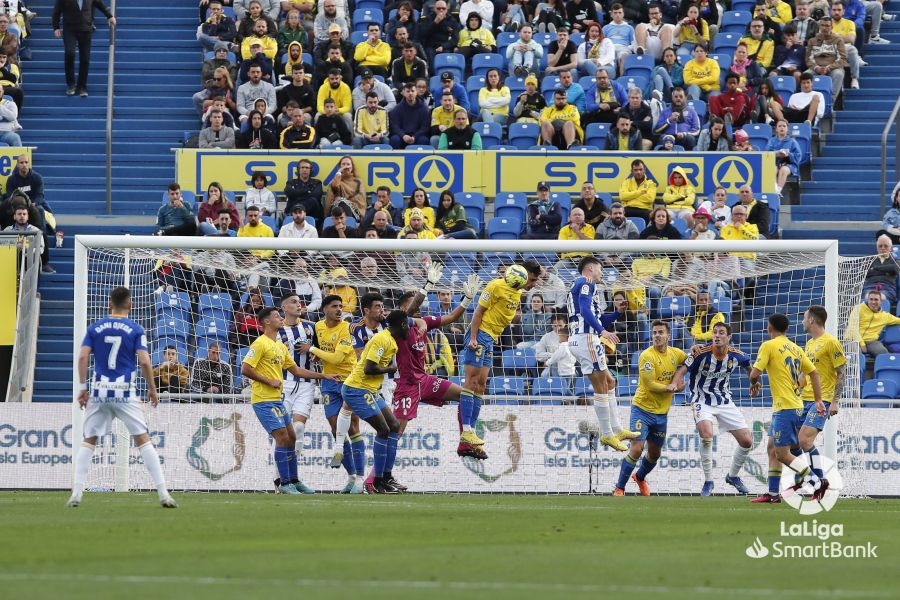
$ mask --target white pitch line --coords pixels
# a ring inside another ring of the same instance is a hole
[[[736,595],[754,598],[766,595],[789,596],[807,596],[811,593],[820,598],[885,598],[896,597],[890,592],[835,589],[823,590],[800,589],[796,590],[779,589],[696,586],[645,586],[525,582],[429,581],[405,580],[376,580],[360,581],[325,579],[275,579],[266,577],[260,579],[188,576],[115,575],[28,573],[0,573],[0,580],[11,581],[77,583],[112,583],[157,585],[168,584],[207,586],[256,586],[265,585],[344,589],[348,588],[373,589],[477,591],[512,591],[542,593],[558,593],[598,594],[607,593],[655,594],[681,593],[719,596]]]

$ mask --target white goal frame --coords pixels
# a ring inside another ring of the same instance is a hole
[[[83,414],[77,399],[80,386],[78,374],[78,356],[87,325],[88,271],[88,250],[93,249],[121,249],[126,253],[133,248],[212,250],[279,250],[337,252],[341,251],[394,252],[408,252],[412,246],[421,252],[544,253],[578,252],[605,253],[663,253],[682,252],[701,253],[748,252],[789,254],[794,253],[824,253],[824,303],[829,315],[837,315],[839,307],[839,253],[837,240],[770,240],[748,241],[714,240],[625,240],[603,241],[515,240],[405,240],[244,238],[107,235],[76,235],[75,240],[73,300],[74,304],[73,345],[72,445],[73,461],[83,435]],[[115,491],[127,491],[129,482],[129,444],[116,444]],[[830,420],[825,430],[824,456],[837,460],[837,433]],[[829,318],[825,330],[839,339],[838,318]],[[119,421],[114,420],[117,439],[128,439],[128,433]],[[129,274],[126,266],[122,285],[129,286]]]

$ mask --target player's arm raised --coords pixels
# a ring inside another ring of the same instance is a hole
[[[81,386],[78,396],[78,401],[81,408],[86,407],[89,399],[87,378],[89,362],[92,349],[90,346],[81,346],[78,361],[78,373]],[[151,377],[148,381],[152,381],[152,372]]]
[[[442,276],[443,263],[433,262],[426,268],[426,284],[416,293],[407,310],[407,314],[411,316],[415,314],[429,293],[435,289]]]
[[[256,369],[246,362],[242,362],[241,369],[241,374],[242,376],[269,386],[278,389],[282,388],[282,381],[277,379],[270,379],[260,374]]]
[[[152,406],[155,407],[158,405],[158,398],[153,371],[152,362],[149,353],[145,350],[138,350],[136,354],[139,366],[142,374],[146,382],[148,391],[148,398]]]
[[[442,316],[440,326],[444,326],[456,322],[463,316],[480,289],[482,281],[474,273],[468,276],[466,283],[463,286],[464,297],[461,301],[459,305],[454,308],[454,310],[447,314]]]

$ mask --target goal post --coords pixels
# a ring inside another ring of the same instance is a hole
[[[319,287],[352,288],[358,302],[364,290],[381,290],[388,306],[401,290],[417,290],[424,282],[424,262],[439,261],[446,265],[439,290],[458,296],[468,273],[478,274],[484,284],[511,260],[537,260],[547,273],[533,292],[522,293],[525,316],[535,295],[557,310],[574,276],[575,260],[562,260],[567,253],[590,253],[604,259],[604,279],[597,287],[611,311],[617,292],[626,292],[628,308],[623,341],[607,353],[616,374],[621,419],[626,422],[637,373],[630,370],[635,352],[650,346],[644,332],[651,318],[662,317],[674,324],[673,345],[692,343],[689,308],[699,292],[709,290],[717,303],[709,309],[722,312],[735,329],[733,344],[754,355],[766,332],[758,327],[768,313],[785,312],[792,321],[791,335],[801,346],[805,341],[800,321],[809,304],[824,304],[829,314],[826,330],[844,342],[849,310],[858,303],[869,259],[840,258],[837,240],[690,241],[642,240],[614,241],[305,239],[78,235],[75,242],[72,440],[81,440],[82,412],[77,405],[79,347],[88,323],[105,315],[108,291],[120,284],[133,288],[133,318],[147,330],[155,362],[167,337],[159,315],[160,295],[186,296],[187,331],[171,330],[178,357],[188,364],[208,351],[209,339],[199,325],[215,321],[201,305],[200,296],[218,291],[234,300],[225,312],[233,317],[252,287],[259,287],[265,303],[277,302],[277,281],[295,281],[295,260],[302,258],[309,266],[309,275]],[[471,464],[454,456],[455,408],[420,407],[418,426],[398,454],[411,454],[409,476],[417,491],[544,491],[569,493],[611,489],[618,455],[596,448],[595,440],[579,428],[594,420],[580,374],[562,375],[534,360],[534,341],[513,328],[499,339],[482,417],[486,433],[504,441],[494,449],[500,466]],[[266,490],[272,469],[267,457],[268,440],[246,408],[247,391],[237,387],[229,394],[209,395],[189,390],[168,394],[157,411],[147,411],[152,426],[169,446],[161,453],[173,488],[207,490]],[[664,493],[698,493],[694,422],[676,405],[668,428],[673,441],[671,467],[658,474]],[[126,434],[108,441],[92,471],[92,485],[118,489],[146,488]],[[860,435],[851,428],[859,422],[859,349],[845,343],[849,365],[841,415],[826,428],[825,454],[837,458],[841,437]],[[317,403],[307,430],[309,453],[300,468],[325,489],[343,485],[316,462],[331,450],[328,428]],[[770,409],[768,394],[754,401],[742,392],[739,404],[750,412],[755,434],[753,455],[764,476],[766,411]],[[222,271],[238,288],[215,290],[200,275],[182,290],[178,280],[160,278],[160,272],[176,262],[184,272]],[[461,335],[447,333],[448,355],[457,362],[453,380],[461,382]],[[244,342],[223,334],[220,338],[232,367],[237,366]],[[723,452],[716,473],[723,470],[734,440],[719,430],[717,448]],[[422,314],[439,314],[438,300],[428,298]],[[427,437],[442,427],[440,450]],[[378,274],[366,274],[362,269],[375,261]],[[847,473],[845,491],[866,492],[852,489],[853,476]],[[552,324],[543,324],[542,332],[553,332]],[[433,473],[419,473],[436,462]],[[351,319],[362,316],[358,306]]]

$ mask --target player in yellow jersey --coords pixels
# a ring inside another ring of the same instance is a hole
[[[666,438],[667,426],[667,417],[674,393],[682,390],[686,384],[681,379],[674,381],[676,373],[685,361],[686,355],[682,350],[669,346],[670,326],[666,321],[657,320],[652,323],[651,333],[653,345],[641,353],[638,362],[640,372],[638,388],[632,402],[631,420],[629,429],[637,433],[638,437],[631,440],[629,451],[621,462],[619,478],[614,492],[614,496],[624,496],[625,487],[630,476],[637,483],[641,496],[650,496],[650,488],[645,478],[656,465]],[[644,449],[646,440],[647,452],[643,457],[636,473],[632,474]]]
[[[275,440],[274,459],[279,472],[280,484],[279,491],[285,494],[298,495],[302,493],[295,487],[299,482],[295,449],[296,440],[290,414],[285,410],[282,400],[283,371],[287,371],[298,377],[334,381],[338,379],[338,375],[323,375],[297,366],[288,349],[277,337],[283,325],[283,318],[275,307],[264,307],[257,315],[258,322],[264,326],[264,334],[253,342],[242,363],[241,374],[252,381],[251,390],[251,403],[260,422]]]
[[[777,462],[771,463],[768,478],[769,490],[767,494],[754,499],[753,503],[777,503],[781,501],[780,493],[781,464],[788,466],[802,481],[802,485],[798,486],[801,493],[810,493],[819,488],[821,481],[812,471],[806,458],[800,449],[798,435],[806,415],[801,397],[807,378],[812,386],[816,412],[824,417],[825,411],[821,398],[821,380],[818,372],[803,350],[785,336],[789,326],[789,319],[784,314],[776,313],[769,316],[767,329],[770,339],[762,343],[750,375],[750,397],[758,397],[762,386],[760,379],[763,371],[768,372],[773,410],[773,415],[769,433]]]
[[[535,286],[541,273],[541,266],[535,261],[529,260],[520,265],[508,267],[518,272],[524,269],[525,276],[513,278],[516,288],[510,285],[505,276],[492,280],[485,286],[471,320],[470,327],[464,338],[464,347],[461,361],[464,366],[465,383],[460,395],[460,417],[463,430],[457,452],[461,456],[471,456],[481,459],[488,458],[483,449],[484,442],[477,435],[474,429],[477,423],[483,396],[487,383],[487,379],[493,360],[493,346],[503,331],[510,325],[520,304],[522,292]]]
[[[348,481],[341,493],[363,493],[362,479],[357,483],[357,476],[364,477],[365,469],[365,443],[359,432],[358,419],[354,417],[351,422],[349,431],[350,441],[343,435],[338,440],[336,435],[338,415],[344,404],[341,381],[349,376],[357,361],[349,328],[349,323],[343,320],[343,302],[340,296],[333,294],[323,298],[321,309],[326,317],[315,324],[316,345],[308,350],[323,362],[323,372],[338,375],[340,380],[332,382],[323,382],[321,389],[325,415],[335,436],[334,449],[344,448],[336,453],[331,466],[337,468],[343,464],[348,473]]]

